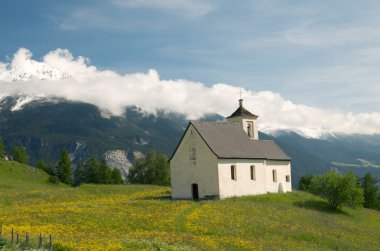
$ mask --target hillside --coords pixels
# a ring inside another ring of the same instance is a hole
[[[95,106],[90,104],[69,102],[64,100],[57,100],[43,99],[30,102],[21,109],[13,110],[18,104],[23,102],[23,97],[6,97],[0,101],[0,134],[4,139],[8,152],[13,144],[26,147],[30,156],[30,163],[34,165],[39,159],[53,164],[57,163],[61,150],[67,148],[74,163],[78,160],[87,158],[90,154],[100,157],[106,157],[109,163],[120,169],[123,173],[127,172],[135,157],[152,149],[170,156],[175,148],[188,122],[183,115],[162,112],[155,115],[143,113],[135,107],[126,108],[124,115],[120,117],[109,116]],[[291,131],[280,132],[272,136],[260,132],[260,139],[268,139],[276,141],[292,159],[292,170],[293,186],[297,186],[298,178],[306,174],[319,174],[333,168],[343,172],[352,171],[361,177],[367,172],[371,172],[375,176],[380,178],[380,154],[380,135],[330,135],[330,137],[316,138],[308,138]],[[223,118],[216,114],[212,114],[201,119],[215,121]]]
[[[0,160],[0,224],[3,224],[5,237],[9,236],[11,226],[19,233],[28,232],[35,236],[39,233],[52,234],[56,243],[79,250],[252,250],[373,250],[380,245],[380,212],[366,209],[354,210],[345,208],[337,213],[329,211],[325,202],[319,198],[306,193],[296,192],[285,194],[271,194],[253,197],[235,198],[219,201],[170,201],[170,188],[163,187],[135,185],[113,186],[86,185],[78,188],[50,185],[46,183],[47,176],[41,172],[26,166]]]
[[[48,174],[36,168],[21,164],[17,162],[13,162],[7,161],[0,159],[0,187],[2,196],[3,194],[9,191],[12,192],[18,190],[22,191],[27,190],[39,189],[43,189],[51,187],[58,187],[56,186],[51,186],[48,182]]]

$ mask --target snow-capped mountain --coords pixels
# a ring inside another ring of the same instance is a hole
[[[266,134],[271,135],[275,137],[278,137],[286,134],[295,133],[305,138],[314,139],[322,139],[326,140],[336,138],[345,134],[337,132],[336,132],[332,130],[329,128],[315,127],[311,128],[286,128],[270,126],[265,126],[262,128],[260,128],[260,131]]]
[[[9,82],[14,81],[18,81],[41,80],[59,80],[71,78],[70,75],[54,67],[48,65],[44,63],[29,59],[25,61],[25,63],[21,66],[14,67],[0,74],[0,81],[5,81]]]

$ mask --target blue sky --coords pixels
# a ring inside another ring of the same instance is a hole
[[[297,104],[356,113],[380,111],[380,14],[380,1],[274,1],[270,0],[256,1],[241,0],[237,1],[173,0],[86,0],[82,1],[16,0],[3,0],[0,9],[0,61],[9,60],[20,47],[29,48],[37,60],[50,51],[60,48],[67,49],[76,56],[82,55],[89,58],[92,64],[101,69],[110,69],[120,73],[146,72],[155,68],[163,79],[186,79],[210,86],[220,82],[243,87],[254,92],[268,90],[278,93]],[[236,99],[238,94],[232,93],[231,98]]]

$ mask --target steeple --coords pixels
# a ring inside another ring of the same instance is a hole
[[[257,124],[256,120],[258,117],[257,115],[253,114],[247,110],[243,107],[243,99],[239,98],[239,106],[237,110],[228,117],[225,119],[230,122],[236,123],[240,123],[243,129],[248,135],[251,139],[258,139],[258,135]]]
[[[226,119],[240,116],[249,117],[253,117],[258,118],[258,116],[253,114],[247,110],[243,107],[243,99],[239,99],[239,106],[237,110],[228,117],[226,117],[228,118]]]

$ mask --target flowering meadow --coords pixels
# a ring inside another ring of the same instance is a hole
[[[271,194],[259,196],[195,202],[191,201],[171,201],[170,196],[170,188],[157,186],[135,185],[86,185],[76,188],[60,185],[47,184],[47,175],[40,171],[30,167],[11,162],[0,160],[0,222],[3,226],[4,237],[9,238],[11,229],[20,234],[28,233],[35,239],[40,233],[44,236],[53,235],[54,244],[72,250],[376,250],[380,250],[380,212],[366,209],[358,209],[354,210],[345,208],[338,212],[333,212],[329,210],[325,201],[307,193],[297,192],[285,194]]]

